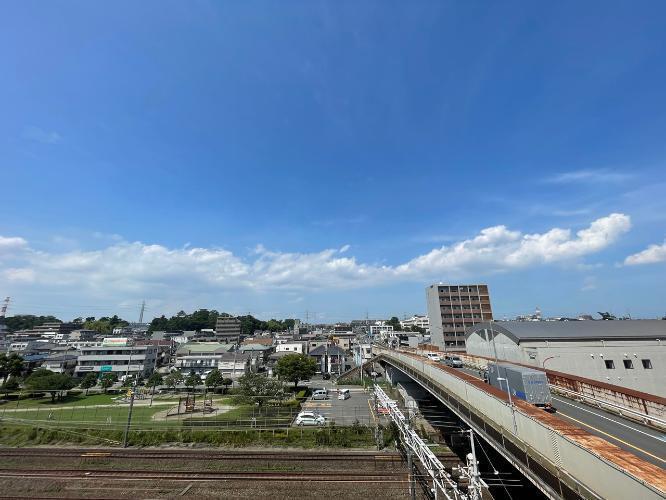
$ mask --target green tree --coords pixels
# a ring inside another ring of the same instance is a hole
[[[230,378],[223,378],[222,383],[223,387],[225,388],[223,391],[224,394],[224,391],[228,391],[228,387],[232,385],[233,384],[233,380]]]
[[[401,331],[402,327],[398,318],[394,316],[395,317],[391,317],[387,322],[386,320],[386,325],[391,326],[393,326],[394,331]]]
[[[17,316],[8,317],[4,318],[5,324],[10,332],[14,332],[19,330],[32,329],[36,326],[38,326],[48,322],[59,322],[60,320],[53,316],[15,315]]]
[[[193,392],[196,386],[201,384],[202,383],[201,376],[193,371],[192,370],[185,380],[185,383],[186,387],[190,387],[192,392]]]
[[[82,389],[85,389],[85,395],[88,395],[89,388],[96,386],[98,382],[98,378],[96,374],[91,372],[86,375],[79,384]]]
[[[10,377],[0,388],[4,393],[5,391],[5,398],[11,392],[18,390],[20,386],[19,379],[16,377]]]
[[[289,354],[279,359],[276,366],[276,371],[278,376],[283,379],[294,383],[294,388],[296,388],[299,381],[311,378],[316,372],[317,364],[314,358],[304,354]]]
[[[154,389],[157,385],[162,385],[164,381],[164,378],[162,374],[156,371],[154,371],[148,378],[146,381],[146,386],[151,387]]]
[[[55,402],[56,395],[60,398],[62,397],[62,393],[74,387],[76,384],[72,377],[68,375],[56,373],[49,370],[40,368],[31,374],[25,381],[25,386],[31,390],[36,391],[50,391],[52,400],[52,402]]]
[[[224,378],[222,374],[219,369],[215,368],[207,375],[205,379],[205,383],[206,387],[210,387],[215,391],[217,387],[223,384]]]
[[[12,353],[8,355],[4,353],[0,353],[0,376],[5,384],[9,376],[19,377],[23,370],[23,366],[24,362],[22,357],[16,353]]]
[[[172,389],[174,389],[183,382],[184,378],[183,374],[179,370],[175,370],[168,374],[164,381],[165,384]]]
[[[103,389],[105,394],[109,388],[113,386],[113,385],[117,380],[117,375],[116,375],[112,373],[106,373],[101,377],[100,382],[100,384]]]
[[[270,400],[282,400],[284,397],[284,389],[280,380],[274,379],[270,379],[262,375],[255,373],[249,373],[238,378],[239,390],[239,400],[243,402],[255,404],[261,406]]]

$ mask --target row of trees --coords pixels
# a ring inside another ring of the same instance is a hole
[[[220,313],[216,310],[200,309],[190,314],[182,311],[169,318],[163,315],[152,320],[149,326],[149,331],[170,331],[215,329],[218,316],[231,316],[226,313]],[[280,320],[272,319],[266,321],[260,320],[248,314],[243,316],[237,316],[241,323],[241,334],[246,335],[252,335],[256,330],[283,331],[293,328],[295,320],[291,319]],[[96,331],[102,334],[111,334],[114,328],[126,326],[130,323],[114,314],[110,317],[78,317],[72,321],[82,328]],[[5,323],[10,332],[19,330],[30,329],[48,322],[57,322],[62,321],[54,316],[17,315],[5,318]]]
[[[109,317],[103,317],[97,318],[93,316],[84,318],[82,317],[75,318],[72,322],[83,328],[97,331],[103,334],[109,334],[117,327],[127,326],[129,323],[116,315]],[[4,322],[10,332],[14,332],[20,330],[32,329],[43,324],[53,322],[62,322],[57,317],[50,315],[46,316],[26,315],[17,315],[4,318]]]
[[[241,401],[261,405],[266,401],[272,399],[282,400],[285,396],[283,381],[293,382],[295,389],[300,381],[309,379],[316,373],[316,361],[307,355],[291,354],[280,359],[275,367],[279,379],[268,378],[262,374],[250,373],[243,376],[238,380],[239,397]],[[117,375],[113,373],[89,373],[79,381],[66,374],[57,373],[41,368],[35,371],[23,380],[24,389],[37,392],[42,391],[50,393],[52,402],[59,400],[71,389],[78,386],[88,394],[88,390],[99,385],[105,392],[117,382]],[[186,375],[177,369],[165,376],[155,371],[146,380],[127,378],[123,386],[143,385],[152,389],[153,394],[157,386],[165,385],[172,389],[182,385],[191,390],[203,384],[214,391],[218,388],[232,385],[232,379],[224,377],[221,371],[214,369],[203,379],[193,371]],[[19,356],[1,354],[0,359],[0,374],[3,378],[3,390],[8,391],[16,390],[20,387],[19,378],[22,361]]]
[[[190,314],[181,311],[169,318],[163,315],[152,320],[149,327],[149,331],[168,331],[191,330],[214,329],[216,325],[217,318],[221,316],[231,316],[226,313],[221,313],[216,310],[200,309]],[[267,321],[259,320],[251,315],[237,316],[241,324],[241,333],[244,335],[252,335],[255,331],[260,330],[281,331],[293,328],[294,320],[290,319],[281,320],[271,319]]]

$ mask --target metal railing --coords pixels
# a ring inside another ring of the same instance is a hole
[[[652,422],[662,427],[666,427],[666,419],[653,416],[628,407],[590,396],[574,391],[567,389],[555,384],[549,384],[550,388],[555,392],[563,393],[575,399],[592,401],[599,407],[605,406],[617,410],[621,416],[630,415],[639,418],[647,423],[648,422]]]

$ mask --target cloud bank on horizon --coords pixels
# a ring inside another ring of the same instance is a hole
[[[80,250],[55,253],[35,249],[22,237],[0,237],[0,276],[9,283],[18,286],[46,286],[62,290],[77,290],[83,294],[88,290],[103,289],[110,293],[160,295],[160,291],[176,283],[184,289],[234,290],[243,289],[251,291],[341,289],[372,287],[397,282],[438,280],[444,276],[451,278],[485,275],[557,263],[578,263],[584,257],[599,253],[620,239],[631,227],[631,217],[620,213],[613,213],[591,222],[589,226],[574,233],[571,229],[553,228],[542,233],[528,234],[500,225],[483,229],[475,237],[437,248],[397,265],[382,265],[358,262],[356,258],[348,255],[350,245],[309,253],[286,253],[269,250],[259,245],[251,255],[244,258],[222,248],[170,248],[160,245],[121,241],[97,250]],[[654,246],[626,258],[625,265],[666,261],[666,245]]]

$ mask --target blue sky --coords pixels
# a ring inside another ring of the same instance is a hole
[[[425,285],[437,281],[489,282],[496,314],[511,316],[541,307],[545,314],[567,315],[604,310],[647,317],[666,314],[666,136],[666,39],[663,2],[560,2],[553,4],[470,2],[160,2],[105,4],[85,2],[15,2],[4,7],[0,23],[0,177],[0,295],[12,295],[12,312],[50,312],[64,316],[117,312],[131,318],[145,297],[152,315],[204,307],[268,317],[304,316],[306,310],[327,321],[425,312]]]

